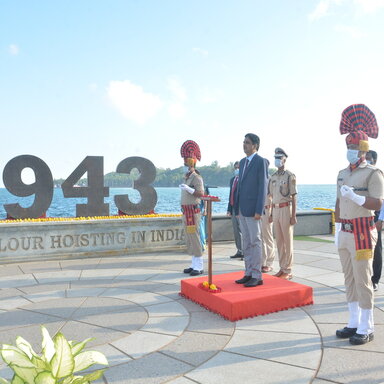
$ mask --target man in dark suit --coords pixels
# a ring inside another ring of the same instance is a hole
[[[240,164],[238,160],[234,164],[234,175],[230,181],[230,185],[229,200],[227,210],[227,216],[230,216],[231,218],[233,228],[235,244],[237,249],[237,253],[229,258],[239,258],[243,259],[242,240],[242,236],[240,228],[239,219],[235,214],[234,207],[236,192],[238,184],[239,176],[239,168]]]
[[[266,187],[266,163],[264,158],[260,157],[257,153],[260,144],[260,140],[258,136],[252,133],[249,133],[244,136],[243,147],[246,157],[240,161],[239,178],[235,203],[235,214],[239,216],[240,227],[243,237],[243,248],[245,267],[245,274],[243,278],[235,281],[239,284],[244,284],[245,287],[255,287],[263,284],[261,269],[262,259],[261,226],[261,216],[263,212],[264,206]]]

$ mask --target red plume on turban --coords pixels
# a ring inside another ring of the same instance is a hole
[[[358,131],[364,131],[368,137],[374,138],[378,138],[378,130],[379,130],[376,119],[374,114],[368,107],[363,104],[356,104],[348,107],[343,111],[340,124],[340,134],[350,133]]]
[[[369,108],[363,104],[356,104],[348,107],[343,111],[340,124],[340,134],[348,133],[346,140],[347,145],[352,144],[359,145],[359,150],[367,152],[369,150],[368,137],[377,138],[379,129],[377,123],[374,113]]]
[[[201,159],[201,154],[200,149],[197,143],[191,140],[187,140],[182,144],[180,152],[181,152],[181,157],[186,158],[191,158],[196,160],[196,159],[200,161]]]

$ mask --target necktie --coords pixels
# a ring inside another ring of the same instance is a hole
[[[233,182],[231,191],[230,202],[231,206],[235,205],[234,204],[234,193],[235,193],[238,181],[238,177],[236,176]]]
[[[242,174],[243,177],[245,173],[249,163],[249,159],[247,157],[245,164]]]

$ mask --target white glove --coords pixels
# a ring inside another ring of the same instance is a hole
[[[185,184],[181,184],[179,185],[180,189],[184,190],[191,194],[193,194],[195,191],[195,189],[194,189],[189,186]]]
[[[334,242],[336,246],[337,248],[338,246],[338,244],[339,234],[341,230],[341,223],[337,222],[335,224],[335,235]]]
[[[358,205],[361,206],[365,203],[366,199],[365,196],[357,195],[355,192],[354,193],[352,188],[346,185],[342,185],[340,189],[341,195],[349,199]]]

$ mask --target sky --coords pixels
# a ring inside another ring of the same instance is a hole
[[[179,150],[184,140],[191,139],[199,144],[202,155],[200,166],[217,161],[222,167],[244,157],[242,142],[246,133],[256,133],[261,139],[259,154],[273,163],[274,147],[282,147],[288,155],[286,167],[296,175],[298,184],[335,184],[338,170],[347,167],[345,137],[338,134],[341,112],[351,104],[364,103],[374,112],[380,127],[384,125],[384,0],[91,0],[73,1],[51,0],[0,0],[0,123],[2,138],[0,154],[0,174],[11,158],[26,154],[37,156],[47,164],[55,178],[67,178],[86,156],[103,156],[105,173],[115,171],[119,162],[128,157],[139,156],[149,159],[159,168],[176,168],[183,165]],[[378,152],[378,166],[384,168],[384,132],[379,132],[379,138],[370,140],[370,147]],[[27,168],[22,174],[26,184],[33,179],[33,172]]]

